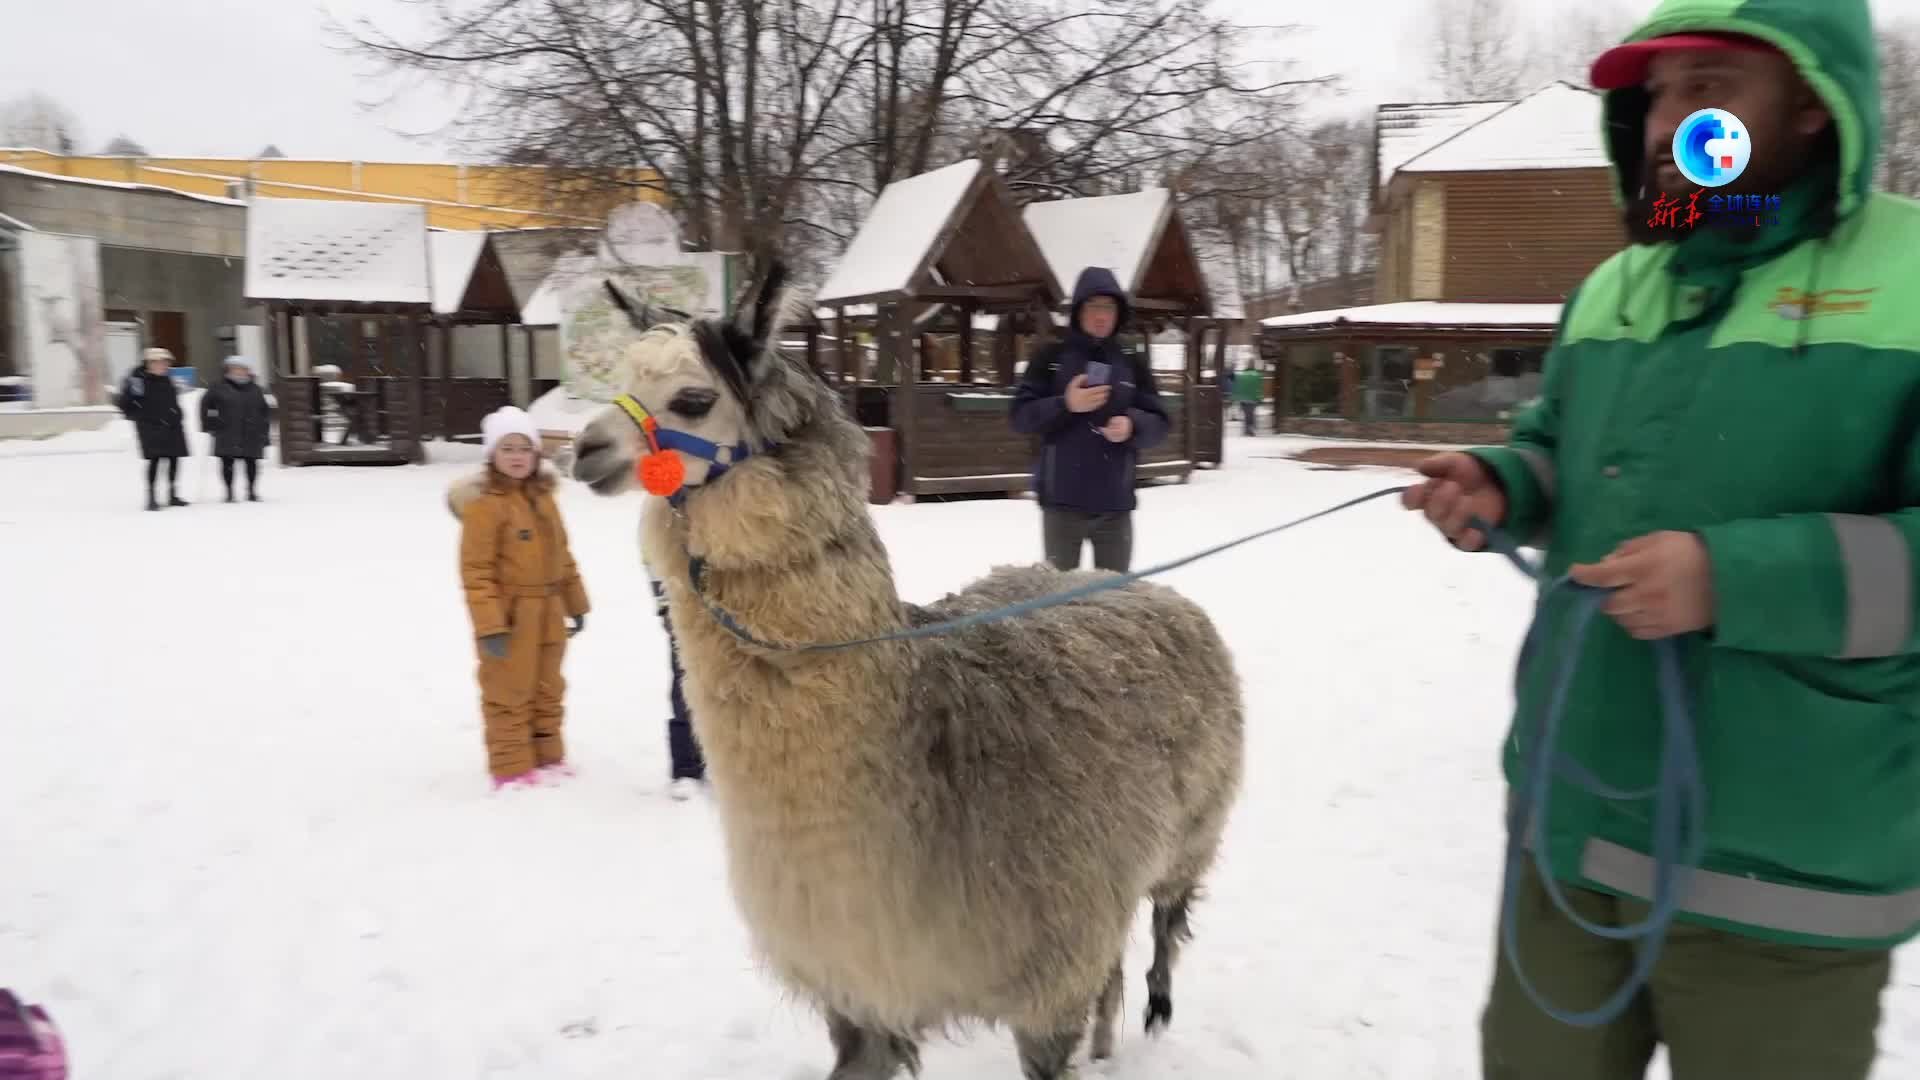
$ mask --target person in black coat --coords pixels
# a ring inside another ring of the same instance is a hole
[[[130,373],[122,382],[117,399],[119,410],[136,425],[142,455],[147,461],[147,510],[160,510],[162,505],[156,498],[155,486],[162,461],[167,465],[169,492],[168,506],[182,507],[188,504],[177,496],[178,460],[188,454],[183,415],[175,384],[169,373],[174,358],[167,349],[155,348],[146,350],[143,367]]]
[[[1078,569],[1084,544],[1092,542],[1095,567],[1124,573],[1130,566],[1133,539],[1131,516],[1137,504],[1134,488],[1139,453],[1165,440],[1171,423],[1157,390],[1151,366],[1118,343],[1131,315],[1131,304],[1110,270],[1093,266],[1082,270],[1075,287],[1070,325],[1064,340],[1041,347],[1028,363],[1010,413],[1014,430],[1043,439],[1033,483],[1042,510],[1044,547],[1048,561],[1062,570]]]
[[[220,458],[227,503],[235,502],[234,475],[236,462],[244,464],[248,501],[260,501],[257,491],[258,465],[269,443],[270,413],[265,394],[254,380],[252,362],[236,355],[227,359],[225,377],[206,392],[201,401],[201,429],[213,436],[213,453]]]

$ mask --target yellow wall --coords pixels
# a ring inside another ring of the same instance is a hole
[[[667,202],[664,192],[639,187],[655,177],[649,170],[635,169],[622,178],[637,186],[620,195],[568,193],[546,183],[546,169],[536,166],[387,163],[282,159],[268,160],[62,156],[42,151],[0,149],[0,163],[77,178],[148,184],[200,195],[225,196],[229,180],[251,181],[253,193],[264,197],[362,200],[380,196],[427,204],[429,226],[457,229],[501,229],[602,224],[607,213],[624,200]]]

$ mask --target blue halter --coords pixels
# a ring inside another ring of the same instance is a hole
[[[754,452],[753,447],[745,441],[730,445],[724,445],[681,431],[661,426],[651,412],[630,394],[621,394],[613,401],[639,428],[648,445],[650,454],[678,451],[708,462],[710,467],[706,477],[709,481],[722,475],[729,469],[752,456]],[[684,485],[665,498],[678,510],[684,503],[688,490]]]

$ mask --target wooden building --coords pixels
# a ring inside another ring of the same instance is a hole
[[[434,314],[425,211],[416,205],[261,198],[250,204],[246,241],[246,298],[265,307],[278,366],[274,373],[282,464],[404,464],[424,461],[422,418],[427,332]],[[323,420],[338,416],[346,422],[335,439],[326,439]],[[321,378],[316,370],[327,365],[341,368],[337,383]]]
[[[502,259],[487,232],[433,231],[427,236],[431,278],[431,342],[423,394],[423,430],[427,436],[445,439],[478,438],[483,416],[513,401],[510,364],[512,334],[521,317]],[[457,351],[473,342],[476,331],[498,336],[487,354],[498,357],[498,374],[485,376],[470,374],[471,366],[458,363]]]
[[[1507,419],[1537,383],[1561,304],[1586,275],[1626,242],[1603,144],[1600,95],[1557,81],[1515,101],[1382,105],[1376,115],[1375,208],[1369,225],[1381,238],[1372,305],[1276,315],[1262,320],[1261,350],[1274,373],[1274,413],[1279,430],[1333,436],[1469,442],[1502,439]]]
[[[1017,354],[1055,331],[1050,312],[1062,299],[1053,273],[1000,178],[974,159],[894,183],[884,190],[836,268],[815,296],[836,346],[831,362],[821,360],[859,422],[875,433],[875,450],[898,464],[893,490],[909,496],[1022,490],[1030,472],[1032,441],[1011,431],[1008,423]],[[936,369],[937,336],[952,339],[956,364],[951,376]],[[981,364],[974,333],[984,324],[993,328],[988,362]],[[871,349],[856,334],[870,336]]]

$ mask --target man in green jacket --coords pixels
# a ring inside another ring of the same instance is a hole
[[[1232,386],[1232,399],[1238,406],[1242,415],[1244,435],[1251,437],[1257,435],[1256,422],[1258,407],[1265,394],[1264,376],[1253,362],[1249,362],[1235,375]]]
[[[1866,0],[1665,0],[1643,26],[1592,68],[1605,97],[1607,143],[1634,244],[1593,271],[1565,306],[1539,403],[1517,420],[1508,446],[1431,457],[1405,500],[1465,550],[1484,547],[1471,515],[1545,550],[1546,573],[1613,590],[1584,647],[1563,714],[1560,749],[1614,790],[1651,787],[1661,755],[1662,714],[1650,640],[1676,637],[1691,692],[1706,801],[1704,858],[1679,897],[1680,914],[1648,983],[1619,1018],[1595,1028],[1560,1024],[1521,991],[1503,945],[1481,1029],[1487,1080],[1619,1080],[1642,1077],[1657,1042],[1666,1044],[1676,1080],[1866,1080],[1893,949],[1920,930],[1920,663],[1915,564],[1920,545],[1920,306],[1910,294],[1920,256],[1920,204],[1870,190],[1880,134],[1876,49]],[[1548,815],[1525,832],[1583,919],[1622,928],[1646,916],[1655,867],[1649,802],[1612,799],[1556,775]],[[1628,979],[1634,945],[1587,934],[1557,909],[1529,867],[1515,899],[1519,963],[1544,998],[1562,1010],[1592,1010]],[[1673,135],[1689,115],[1706,106],[1730,110],[1749,130],[1751,160],[1741,176],[1699,198],[1781,195],[1780,205],[1739,228],[1673,228],[1660,212],[1696,192],[1672,163]],[[1531,664],[1518,689],[1520,716],[1539,717],[1553,664]],[[1516,780],[1517,739],[1508,738],[1507,777]]]

